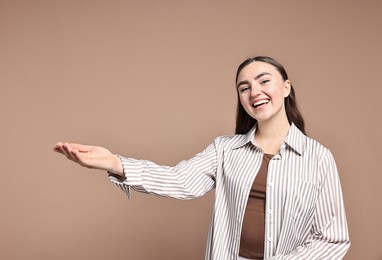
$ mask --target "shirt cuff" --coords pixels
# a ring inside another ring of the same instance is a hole
[[[109,180],[117,186],[126,194],[129,199],[131,195],[130,189],[130,185],[126,182],[126,178],[125,169],[123,161],[123,157],[120,156],[116,154],[116,155],[121,161],[123,169],[123,176],[107,171]]]
[[[111,173],[109,173],[108,177],[110,181],[120,188],[127,196],[129,199],[131,195],[130,189],[130,186],[124,183],[122,179],[121,181],[121,177],[116,177],[116,175]]]

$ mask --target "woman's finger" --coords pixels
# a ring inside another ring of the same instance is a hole
[[[77,150],[80,152],[89,152],[91,150],[92,146],[84,145],[76,143],[65,143],[72,148],[72,149]]]
[[[59,153],[63,154],[63,152],[62,143],[60,142],[58,143],[56,143],[53,149],[54,151]]]
[[[58,143],[60,144],[56,144],[55,148],[54,146],[54,151],[55,151],[65,156],[69,159],[71,159],[68,153],[66,148],[65,148],[63,143]]]
[[[73,161],[77,162],[76,157],[73,153],[73,150],[69,143],[64,143],[63,146],[63,150],[68,159],[72,160]]]

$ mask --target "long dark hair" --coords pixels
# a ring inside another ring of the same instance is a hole
[[[297,106],[295,93],[292,84],[290,93],[284,100],[285,107],[288,120],[290,124],[293,123],[305,134],[305,127],[303,118]],[[236,118],[236,123],[235,134],[244,134],[248,132],[258,121],[247,114],[242,105],[238,94],[238,98]],[[255,61],[265,62],[275,67],[281,75],[284,81],[288,80],[288,76],[286,71],[284,67],[280,63],[274,59],[270,57],[264,56],[257,56],[248,59],[241,63],[237,69],[235,85],[237,84],[238,77],[243,68]]]

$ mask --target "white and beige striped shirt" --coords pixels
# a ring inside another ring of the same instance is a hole
[[[266,202],[264,259],[342,259],[350,247],[347,223],[339,177],[334,159],[330,151],[316,141],[304,135],[293,123],[288,134],[280,149],[279,153],[272,158],[268,167]],[[215,188],[215,202],[208,237],[205,260],[236,260],[238,256],[243,218],[250,190],[262,161],[263,151],[252,143],[255,131],[255,127],[245,135],[223,136],[219,137],[202,152],[189,160],[183,161],[173,167],[161,166],[149,161],[120,157],[127,180],[121,181],[110,175],[109,178],[130,196],[130,187],[141,192],[180,199],[190,199],[201,196]]]

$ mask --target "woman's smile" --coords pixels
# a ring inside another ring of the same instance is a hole
[[[253,102],[252,107],[256,109],[260,109],[265,107],[268,104],[270,100],[268,99],[259,99],[261,100],[257,100]]]

